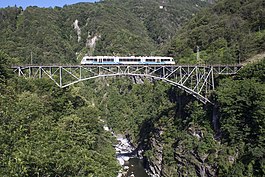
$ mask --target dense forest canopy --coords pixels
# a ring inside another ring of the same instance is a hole
[[[93,55],[156,55],[160,54],[159,49],[162,45],[172,38],[177,30],[189,19],[197,12],[209,4],[198,0],[173,1],[165,0],[166,1],[155,0],[137,1],[110,0],[93,3],[80,3],[63,7],[47,8],[40,8],[35,6],[24,9],[17,7],[0,8],[0,27],[1,37],[0,41],[1,49],[13,57],[17,58],[17,62],[26,63],[31,63],[31,58],[33,58],[33,63],[75,63],[79,62],[80,58],[86,54]]]
[[[50,8],[29,7],[25,9],[18,7],[0,8],[0,176],[90,176],[115,177],[120,169],[113,146],[116,142],[112,135],[102,128],[107,123],[115,132],[127,135],[135,147],[142,150],[147,163],[153,173],[166,177],[185,176],[225,176],[265,176],[265,108],[265,60],[246,65],[234,76],[224,76],[215,78],[216,90],[212,93],[211,98],[215,105],[203,105],[179,89],[158,81],[143,80],[143,84],[134,84],[130,78],[105,78],[82,82],[67,88],[61,89],[48,79],[28,79],[15,77],[10,69],[11,64],[36,63],[77,63],[84,54],[102,55],[152,55],[161,54],[174,56],[176,61],[183,63],[235,63],[243,61],[254,55],[265,53],[265,19],[264,0],[220,0],[212,5],[204,1],[190,0],[181,1],[166,0],[162,1],[154,0],[106,0],[95,3],[80,3],[69,6]],[[200,53],[199,60],[196,59],[198,45]]]
[[[5,176],[14,176],[23,174],[23,176],[44,176],[48,175],[73,176],[116,176],[119,169],[115,158],[113,146],[114,140],[109,133],[104,131],[102,119],[105,119],[115,132],[126,134],[130,137],[132,143],[139,148],[144,149],[144,154],[151,165],[157,165],[158,157],[162,155],[162,165],[159,172],[161,176],[202,176],[205,172],[207,176],[264,176],[264,150],[265,96],[264,78],[265,72],[264,61],[259,63],[247,66],[234,78],[225,78],[218,82],[218,86],[215,98],[220,114],[219,126],[214,130],[212,122],[212,107],[203,106],[188,95],[175,88],[160,82],[150,83],[147,80],[144,84],[134,85],[130,79],[121,78],[105,79],[86,82],[64,89],[60,89],[51,81],[47,79],[39,79],[35,80],[12,77],[7,67],[9,56],[1,52],[1,83],[1,96],[0,105],[1,117],[0,136],[1,141],[0,151],[1,165],[0,175]]]
[[[169,46],[166,50],[167,54],[175,57],[179,62],[192,63],[190,62],[211,63],[239,63],[256,54],[260,53],[264,53],[265,49],[265,4],[263,0],[247,0],[239,1],[221,0],[210,8],[201,11],[184,26],[176,35]],[[200,56],[199,61],[196,60],[197,46],[200,51]]]
[[[223,0],[211,5],[206,2],[198,0],[172,1],[166,0],[127,1],[113,0],[108,0],[95,3],[80,3],[63,7],[47,8],[39,8],[35,6],[24,9],[16,7],[0,8],[1,42],[1,49],[13,57],[17,58],[16,62],[30,63],[32,58],[34,63],[78,63],[84,54],[93,55],[162,55],[173,56],[178,63],[239,63],[256,54],[264,52],[264,18],[264,4],[263,0],[248,1],[235,1]],[[199,58],[196,56],[199,51]],[[198,11],[199,15],[195,15]]]

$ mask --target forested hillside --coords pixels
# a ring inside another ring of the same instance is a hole
[[[47,8],[29,7],[23,10],[17,7],[1,8],[0,13],[1,49],[13,57],[18,59],[14,62],[30,63],[33,57],[33,63],[78,63],[84,54],[93,55],[164,55],[173,56],[179,63],[236,63],[241,62],[256,54],[264,52],[264,4],[262,0],[248,1],[234,1],[222,0],[208,8],[201,11],[200,10],[210,4],[199,0],[172,1],[166,0],[127,1],[115,0],[109,0],[96,3],[81,3],[63,7]],[[199,57],[197,60],[197,51],[199,51]],[[199,11],[198,15],[194,14]],[[190,19],[186,25],[185,23]]]
[[[246,0],[242,1],[238,0],[230,1],[232,0],[221,0],[212,7],[201,11],[200,13],[193,18],[176,34],[175,38],[165,52],[168,55],[174,56],[179,62],[190,63],[200,62],[201,63],[239,63],[251,56],[265,51],[265,5],[264,0]],[[199,61],[196,61],[197,46],[199,47],[200,55]]]
[[[208,4],[204,3],[206,2],[195,0],[173,0],[175,1],[167,0],[144,0],[146,1],[138,0],[128,0],[124,1],[118,0],[109,0],[104,2],[111,4],[114,4],[118,6],[124,7],[137,16],[143,23],[147,31],[149,37],[157,44],[162,44],[166,42],[172,38],[180,27],[197,12]]]
[[[100,112],[91,102],[93,98],[89,98],[89,90],[83,90],[83,95],[87,95],[88,100],[84,97],[79,95],[77,90],[73,88],[60,89],[49,80],[45,79],[37,80],[29,80],[12,77],[10,70],[7,69],[9,64],[9,56],[0,51],[0,125],[0,157],[1,161],[0,170],[0,176],[95,176],[116,176],[120,168],[115,157],[115,151],[112,146],[115,140],[110,133],[104,131],[102,122],[99,118]]]
[[[158,50],[161,45],[170,39],[184,22],[201,9],[208,4],[199,0],[171,1],[149,0],[144,1],[118,0],[109,0],[96,3],[81,3],[62,7],[48,8],[29,7],[25,9],[17,7],[0,8],[0,33],[1,31],[0,41],[1,49],[13,57],[17,58],[17,62],[26,63],[30,63],[33,57],[33,63],[77,63],[85,54],[92,55],[153,55],[161,53]]]
[[[264,176],[265,148],[264,140],[265,116],[265,91],[264,78],[265,72],[264,59],[262,62],[247,66],[234,78],[224,78],[218,82],[218,87],[214,97],[218,115],[217,125],[213,125],[213,106],[204,106],[191,96],[187,95],[178,89],[161,82],[149,83],[148,79],[142,84],[133,84],[132,80],[123,78],[101,79],[87,82],[83,82],[66,89],[60,89],[51,81],[46,79],[28,80],[21,78],[12,77],[11,72],[7,69],[9,58],[6,54],[1,53],[1,91],[0,110],[1,114],[0,139],[0,155],[1,161],[0,172],[1,176],[14,176],[18,175],[29,176],[94,176],[115,177],[119,169],[115,156],[111,134],[103,130],[103,119],[117,133],[126,134],[137,149],[144,150],[144,156],[148,163],[148,167],[151,172],[160,176],[237,176],[241,177],[248,176]]]
[[[265,107],[265,65],[264,61],[246,67],[239,72],[237,76],[233,78],[225,77],[218,82],[218,88],[214,95],[215,105],[203,105],[190,96],[173,87],[160,82],[150,83],[146,80],[145,84],[133,85],[131,81],[125,79],[104,81],[108,83],[97,95],[105,95],[102,104],[106,106],[101,108],[110,125],[115,131],[120,132],[127,133],[134,144],[140,149],[144,149],[144,154],[148,161],[152,171],[160,176],[172,177],[179,176],[225,176],[235,176],[239,177],[250,176],[264,176],[265,159],[264,154]],[[213,112],[214,108],[218,119],[214,125]]]
[[[102,78],[81,82],[70,87],[62,89],[57,87],[49,78],[35,79],[28,79],[16,77],[9,68],[12,64],[31,63],[78,63],[82,55],[152,55],[161,54],[174,56],[176,61],[183,63],[238,63],[256,54],[265,52],[265,4],[263,0],[220,0],[203,10],[202,9],[210,4],[199,0],[162,0],[107,0],[96,3],[80,3],[68,6],[51,8],[30,7],[26,9],[11,7],[0,9],[0,176],[83,176],[116,177],[120,167],[115,157],[114,147],[116,140],[110,132],[104,131],[103,125],[107,124],[117,133],[126,135],[137,150],[142,150],[146,168],[150,173],[163,177],[182,177],[187,176],[210,177],[214,176],[225,177],[265,176],[265,59],[245,66],[234,76],[216,76],[216,90],[212,92],[210,98],[213,103],[204,105],[190,95],[176,87],[170,86],[163,82],[140,78],[140,84],[135,84],[135,78],[125,77]],[[199,49],[199,60],[196,60],[197,45]]]

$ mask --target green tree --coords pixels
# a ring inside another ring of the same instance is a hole
[[[256,71],[252,70],[254,65],[251,67],[247,67],[245,71],[242,71],[239,77],[244,80],[233,80],[229,79],[223,80],[218,90],[218,100],[220,108],[220,120],[222,135],[222,142],[226,143],[230,146],[235,148],[237,152],[232,156],[236,161],[234,166],[227,170],[225,174],[231,176],[235,175],[244,176],[264,176],[264,150],[265,146],[264,141],[265,133],[265,113],[264,109],[265,105],[265,91],[264,82],[257,82],[261,80],[253,79],[260,75],[255,74],[262,72],[263,68],[256,67]],[[248,77],[252,75],[252,79],[246,79],[243,77]]]

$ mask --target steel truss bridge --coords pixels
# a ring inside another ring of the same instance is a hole
[[[22,77],[29,78],[40,78],[47,77],[54,81],[56,85],[62,88],[67,87],[76,83],[87,80],[103,77],[128,76],[138,78],[149,78],[153,80],[160,80],[170,84],[179,88],[192,95],[205,104],[207,103],[211,103],[209,99],[210,92],[215,89],[215,75],[233,75],[237,73],[242,67],[242,65],[37,65],[26,65],[24,66],[12,66],[12,68],[17,75]]]

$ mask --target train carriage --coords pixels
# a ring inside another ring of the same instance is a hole
[[[84,56],[81,62],[82,65],[91,64],[132,64],[148,65],[159,64],[175,64],[175,62],[173,58],[171,57],[150,56],[146,57],[138,57],[134,56],[126,57],[108,56]]]

